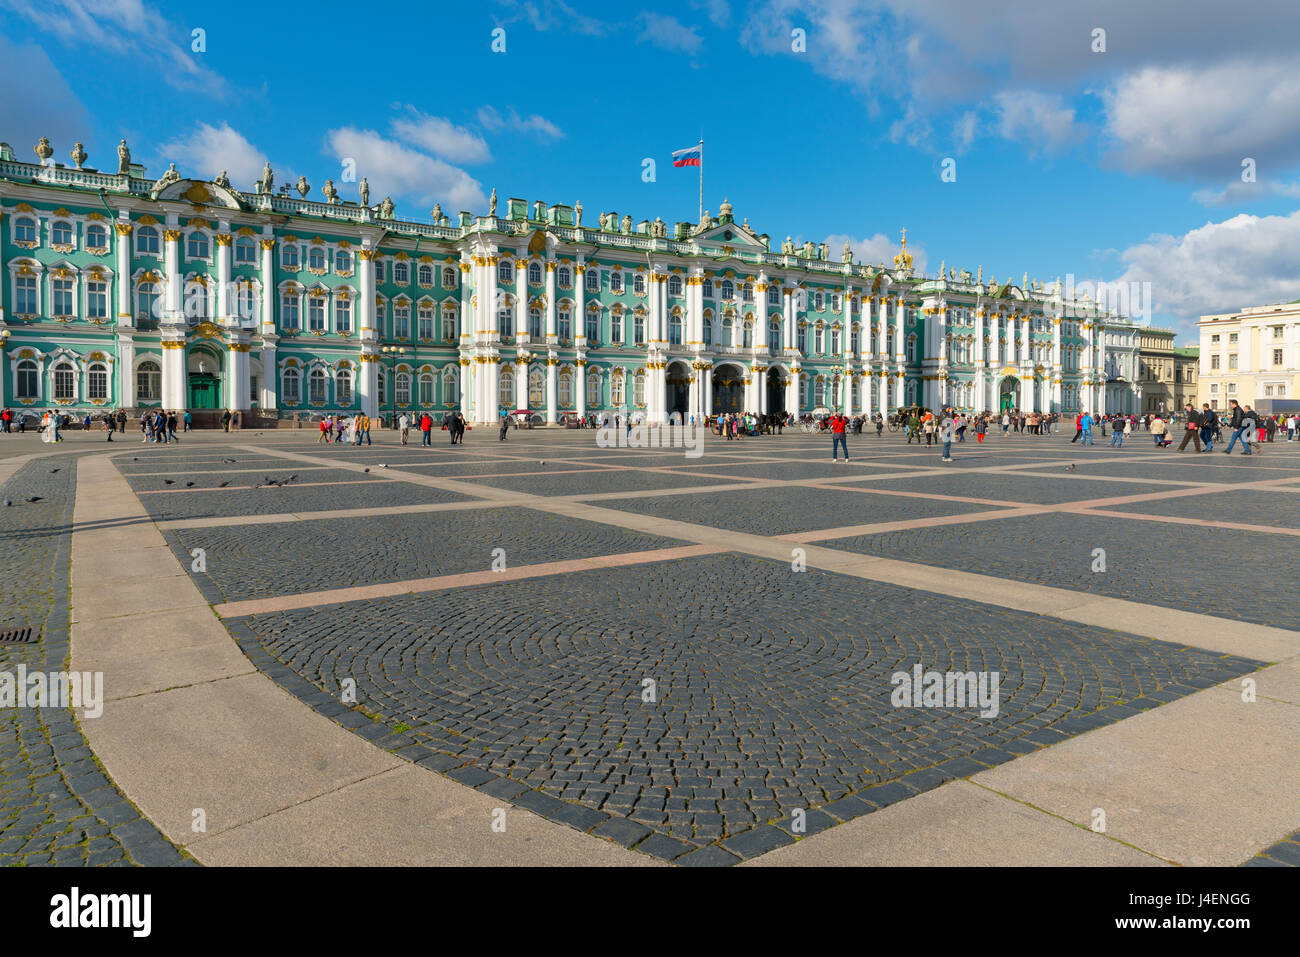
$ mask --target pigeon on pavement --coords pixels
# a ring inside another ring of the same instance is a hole
[[[43,500],[41,496],[30,496],[25,500],[29,503],[34,503]]]
[[[174,480],[166,479],[164,479],[164,484],[168,485],[175,484]]]

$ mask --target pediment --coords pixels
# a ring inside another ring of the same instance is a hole
[[[163,187],[156,197],[160,200],[182,201],[198,206],[207,206],[237,210],[242,209],[242,204],[232,190],[214,183],[183,179]]]

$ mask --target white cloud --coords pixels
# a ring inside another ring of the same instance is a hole
[[[1227,184],[1222,190],[1202,189],[1193,193],[1193,199],[1205,207],[1220,207],[1240,205],[1263,200],[1273,196],[1300,198],[1300,182],[1259,181],[1250,183],[1236,180]]]
[[[158,150],[165,162],[175,162],[183,176],[206,180],[215,177],[219,171],[225,170],[235,189],[250,190],[261,174],[268,157],[226,122],[217,127],[201,122],[191,133],[163,144]]]
[[[1181,332],[1194,333],[1194,324],[1201,315],[1300,298],[1300,276],[1295,267],[1294,249],[1300,248],[1300,209],[1288,215],[1260,217],[1242,214],[1220,222],[1209,222],[1180,236],[1156,234],[1120,253],[1126,268],[1118,282],[1150,282],[1154,313],[1175,317]]]
[[[839,261],[844,243],[848,241],[852,250],[855,261],[868,264],[893,266],[894,256],[901,251],[900,243],[879,232],[868,238],[857,238],[838,233],[827,236],[824,241],[830,248],[832,260]],[[913,255],[913,268],[916,273],[924,272],[927,264],[927,254],[924,246],[909,242],[908,251]]]
[[[509,16],[497,18],[498,23],[505,25],[523,21],[539,32],[544,32],[554,29],[569,30],[583,35],[600,36],[610,31],[610,25],[598,19],[582,14],[561,0],[505,0],[500,4],[512,10]]]
[[[411,108],[408,116],[393,120],[392,131],[397,137],[451,162],[474,163],[488,162],[491,158],[487,144],[477,133],[455,125],[445,118],[427,115]]]
[[[1077,143],[1085,137],[1085,130],[1075,121],[1075,110],[1065,105],[1060,95],[1042,93],[1031,90],[1018,90],[998,93],[993,97],[999,120],[999,132],[1005,139],[1026,143],[1034,153],[1041,150],[1051,153],[1057,152],[1069,145]]]
[[[7,0],[7,5],[38,28],[52,33],[69,46],[83,46],[148,62],[166,82],[180,89],[196,90],[215,97],[226,94],[226,80],[202,63],[206,54],[191,52],[190,26],[176,26],[141,0],[40,0]],[[184,44],[175,41],[177,37],[184,37]]]
[[[724,27],[729,24],[731,11],[727,0],[690,0],[690,5],[693,10],[703,10],[711,23],[718,27]]]
[[[637,22],[640,28],[639,42],[648,42],[661,49],[692,54],[698,53],[702,49],[703,41],[695,28],[685,26],[673,17],[644,11],[637,16]]]
[[[555,124],[535,113],[525,118],[520,116],[512,106],[504,116],[492,106],[483,106],[477,113],[478,123],[490,132],[509,132],[532,133],[543,139],[559,139],[565,136],[564,132]]]
[[[480,184],[465,171],[392,140],[385,138],[375,131],[345,127],[328,131],[327,142],[332,154],[342,160],[348,158],[355,159],[357,176],[368,178],[373,202],[385,195],[408,198],[423,204],[435,201],[440,202],[452,209],[473,210],[486,207],[486,199]]]
[[[959,154],[966,151],[974,141],[977,129],[978,119],[978,111],[970,110],[965,112],[954,122],[953,133],[954,149]]]
[[[1240,170],[1241,161],[1249,156],[1259,164],[1288,164],[1300,159],[1300,59],[1279,59],[1267,63],[1254,59],[1205,66],[1168,68],[1152,66],[1123,77],[1103,93],[1112,160],[1129,171],[1150,171],[1178,175],[1207,175],[1220,179]]]

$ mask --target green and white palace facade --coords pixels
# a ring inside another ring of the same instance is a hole
[[[783,242],[777,252],[724,202],[717,217],[673,225],[609,212],[583,224],[581,208],[508,198],[498,216],[495,192],[487,216],[468,212],[421,221],[398,218],[390,199],[372,207],[341,200],[330,183],[323,203],[275,190],[269,169],[251,192],[238,191],[221,175],[212,181],[183,178],[174,168],[153,181],[122,146],[116,172],[94,171],[78,143],[71,166],[53,161],[43,139],[31,164],[0,143],[0,395],[9,407],[62,408],[79,414],[110,409],[243,410],[257,421],[361,411],[386,418],[401,410],[462,411],[475,423],[524,407],[555,423],[567,415],[622,409],[653,423],[733,411],[805,413],[822,406],[865,415],[913,404],[952,404],[967,410],[1140,411],[1136,326],[1085,301],[1061,301],[1061,284],[996,282],[941,267],[937,276],[916,275],[906,246],[891,266],[855,263],[847,246],[835,261],[825,244]]]

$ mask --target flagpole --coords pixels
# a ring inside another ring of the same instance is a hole
[[[700,150],[699,179],[699,203],[697,223],[702,223],[703,219],[702,196],[703,152],[703,141],[702,136],[699,142]]]

